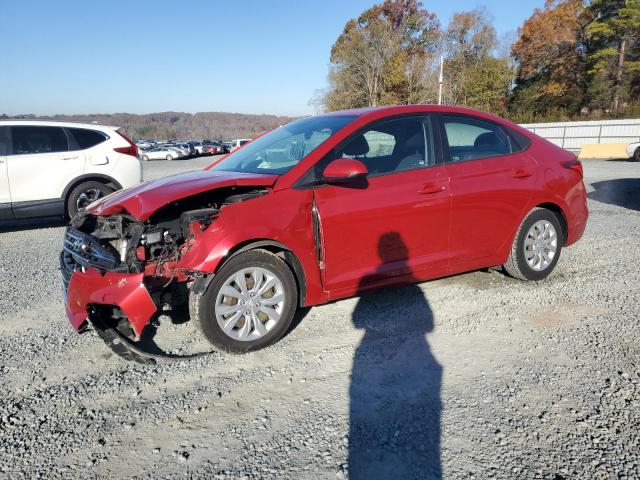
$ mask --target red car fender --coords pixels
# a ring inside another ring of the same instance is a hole
[[[322,286],[313,233],[311,210],[313,194],[311,190],[302,190],[290,189],[224,207],[212,225],[199,236],[189,250],[180,260],[178,268],[207,273],[215,273],[223,260],[232,252],[251,243],[261,241],[271,241],[283,245],[294,254],[299,261],[305,278],[306,290],[305,307],[327,301],[328,297]],[[271,211],[278,211],[278,215],[267,225],[262,220]]]

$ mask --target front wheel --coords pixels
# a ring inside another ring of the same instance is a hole
[[[174,158],[173,156],[169,154],[169,155],[166,156],[166,160],[168,161],[172,161]]]
[[[202,296],[191,294],[190,302],[191,318],[196,321],[201,331],[210,342],[223,350],[238,353],[260,349],[275,343],[285,334],[292,322],[298,304],[298,293],[295,279],[290,268],[280,257],[263,250],[252,250],[233,257],[220,269]]]
[[[503,266],[508,274],[520,280],[539,281],[547,277],[554,269],[559,259],[564,239],[564,234],[557,215],[552,211],[542,208],[534,208],[525,218],[521,224],[513,242],[511,250],[507,261]]]
[[[147,161],[149,161],[149,157],[147,155],[143,155],[141,159],[146,162]]]
[[[632,157],[633,161],[638,162],[640,162],[640,147],[638,147],[635,151]]]

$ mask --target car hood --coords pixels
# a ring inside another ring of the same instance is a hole
[[[278,175],[270,175],[204,170],[184,173],[142,183],[127,189],[117,191],[91,204],[87,209],[92,214],[103,216],[121,213],[126,213],[141,221],[148,219],[155,211],[172,202],[207,191],[223,187],[240,186],[272,187]]]

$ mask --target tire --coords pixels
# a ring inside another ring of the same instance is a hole
[[[146,162],[147,161],[149,161],[149,157],[145,155],[143,155],[141,159]]]
[[[212,280],[203,295],[190,294],[190,315],[209,342],[223,350],[234,353],[241,353],[261,349],[277,342],[288,330],[296,312],[298,300],[297,284],[290,268],[281,258],[264,250],[252,250],[233,257],[226,262]],[[239,274],[243,278],[248,292],[243,298],[238,285],[233,279]],[[256,294],[270,282],[275,278],[274,287],[267,290],[261,296],[249,295],[251,291],[257,288]],[[225,321],[230,324],[227,334],[221,325]],[[253,274],[256,269],[260,271],[261,276]],[[281,303],[274,304],[275,299],[282,299]],[[260,322],[262,328],[256,328],[256,322]],[[232,296],[227,296],[224,292],[232,292]],[[256,276],[258,276],[258,286],[255,285]],[[243,306],[239,306],[242,302],[248,302]],[[220,312],[222,308],[229,312]],[[280,316],[276,319],[274,313]]]
[[[632,157],[632,160],[636,162],[640,162],[640,147],[638,147],[635,151]]]
[[[565,237],[559,218],[554,212],[543,208],[534,208],[523,220],[513,241],[512,247],[507,260],[503,267],[509,275],[520,280],[533,281],[541,281],[551,274],[559,260]],[[547,234],[542,234],[543,230],[538,227],[546,223],[554,228],[546,228]],[[555,251],[551,258],[551,249],[555,246]],[[551,238],[555,232],[555,245]],[[537,235],[538,231],[542,236]],[[539,253],[535,253],[536,249]]]
[[[69,218],[71,218],[76,215],[80,208],[83,208],[94,201],[107,195],[114,191],[112,188],[98,181],[89,181],[80,184],[73,189],[69,195],[66,204],[66,211]]]
[[[167,162],[168,161],[171,161],[175,158],[171,155],[169,153],[166,157]]]

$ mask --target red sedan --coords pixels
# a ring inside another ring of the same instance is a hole
[[[554,270],[563,247],[572,245],[582,236],[588,216],[581,164],[569,153],[506,120],[471,109],[423,105],[352,110],[301,119],[267,133],[207,169],[147,182],[102,198],[70,221],[61,258],[68,316],[74,329],[116,333],[132,348],[157,311],[189,300],[191,318],[214,345],[229,351],[251,351],[276,342],[287,330],[298,307],[316,305],[394,284],[420,281],[501,264],[509,275],[522,280],[542,280]]]

